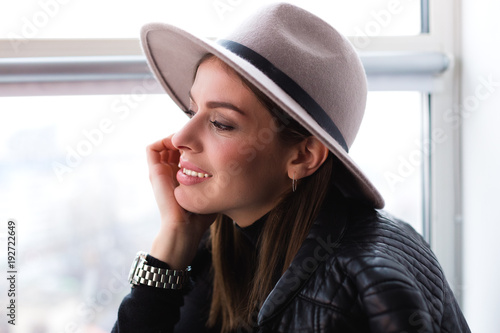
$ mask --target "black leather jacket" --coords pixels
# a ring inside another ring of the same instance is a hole
[[[434,255],[420,235],[408,225],[380,211],[362,208],[358,205],[346,204],[345,209],[331,209],[319,217],[295,259],[272,291],[259,313],[260,332],[417,332],[471,332]]]
[[[441,332],[459,333],[470,331],[461,311],[434,255],[420,235],[408,225],[382,212],[364,207],[352,201],[337,202],[326,204],[291,265],[275,286],[260,310],[252,328],[241,328],[239,332],[383,332],[414,333]],[[209,279],[199,278],[193,290],[184,297],[166,290],[165,296],[160,297],[157,291],[145,290],[149,287],[136,288],[122,303],[114,332],[193,332],[210,331],[203,327],[209,305],[206,290],[211,288]],[[209,256],[201,254],[202,262],[207,263]],[[186,304],[178,311],[183,299]],[[134,324],[142,328],[138,330],[133,329]],[[151,296],[143,296],[149,291]]]

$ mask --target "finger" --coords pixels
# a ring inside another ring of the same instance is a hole
[[[176,167],[178,166],[180,158],[180,151],[176,150],[174,151],[169,151],[167,162],[168,163],[173,165]]]
[[[147,147],[146,152],[147,150],[147,160],[149,165],[157,164],[163,161],[167,163],[179,163],[174,161],[179,158],[180,154],[171,141],[172,134],[166,138],[160,140],[155,142]],[[175,152],[171,158],[161,153],[163,152],[167,152],[171,151]]]
[[[160,140],[146,147],[146,154],[148,165],[150,166],[161,163],[161,151],[163,151],[164,150],[162,141]]]
[[[177,166],[179,162],[180,153],[177,151],[163,150],[165,151],[160,152],[160,159],[162,164],[168,164],[168,165],[177,167]]]
[[[175,133],[173,133],[171,134],[165,138],[161,140],[166,148],[170,150],[178,150],[174,145],[172,142],[172,138]]]
[[[172,138],[174,134],[172,134],[162,140],[163,144],[169,151],[169,153],[166,160],[167,163],[172,164],[176,166],[178,165],[180,157],[180,151],[176,148],[172,142]]]
[[[148,148],[149,149],[156,152],[160,152],[164,150],[173,149],[175,149],[175,146],[174,148],[170,148],[164,144],[164,140],[166,140],[166,138],[157,141],[149,145]]]

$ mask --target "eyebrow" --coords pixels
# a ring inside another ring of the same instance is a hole
[[[224,108],[232,110],[237,112],[243,115],[245,115],[245,113],[239,108],[233,104],[228,102],[212,101],[208,102],[205,104],[210,108]],[[194,103],[194,99],[192,96],[191,91],[189,91],[189,96]]]

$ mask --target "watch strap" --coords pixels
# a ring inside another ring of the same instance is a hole
[[[139,252],[136,256],[129,275],[129,282],[133,285],[145,285],[158,288],[167,289],[181,289],[189,283],[189,279],[191,268],[190,266],[185,270],[177,270],[166,268],[155,267],[148,264],[147,257],[147,253],[143,252]]]

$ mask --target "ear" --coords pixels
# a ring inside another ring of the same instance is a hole
[[[314,136],[310,136],[298,144],[294,148],[293,154],[287,166],[288,176],[291,179],[300,179],[308,176],[312,174],[323,164],[327,157],[329,151],[327,147],[316,138]]]

